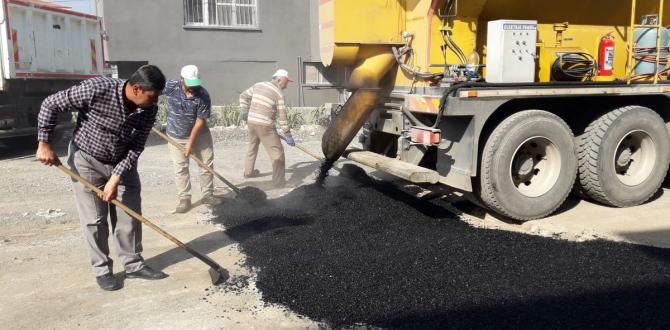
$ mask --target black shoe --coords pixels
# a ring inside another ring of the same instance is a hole
[[[154,270],[148,266],[144,266],[144,267],[137,271],[136,272],[126,273],[126,278],[139,278],[149,280],[157,280],[162,279],[168,277],[168,275],[162,271]]]
[[[101,289],[108,291],[114,291],[122,288],[122,286],[120,282],[110,273],[104,275],[98,276],[96,278],[97,283]]]

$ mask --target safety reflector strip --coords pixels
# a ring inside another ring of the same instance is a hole
[[[438,129],[418,127],[411,127],[409,133],[410,131],[410,139],[412,143],[425,145],[429,146],[432,145],[436,145],[440,143],[441,139],[441,131]]]

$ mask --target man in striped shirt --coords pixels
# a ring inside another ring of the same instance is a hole
[[[252,177],[258,175],[259,171],[254,169],[259,145],[261,142],[272,161],[273,173],[273,184],[277,189],[285,186],[285,154],[279,136],[274,126],[274,121],[278,116],[278,123],[284,134],[289,145],[296,146],[290,131],[282,90],[292,81],[286,70],[280,69],[275,72],[271,81],[257,83],[242,93],[239,99],[241,109],[247,121],[249,136],[249,144],[244,172],[244,177]]]

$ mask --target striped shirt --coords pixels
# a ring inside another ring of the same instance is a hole
[[[168,109],[167,120],[167,132],[169,136],[181,139],[188,139],[190,135],[197,118],[205,120],[209,118],[211,109],[211,104],[210,97],[207,91],[204,87],[198,88],[192,97],[187,97],[186,93],[182,90],[180,81],[174,80],[168,80],[162,94],[167,100]]]
[[[145,143],[156,118],[157,110],[156,105],[145,109],[139,108],[130,113],[127,112],[124,103],[124,94],[125,80],[100,77],[83,81],[78,85],[49,96],[43,101],[38,118],[38,140],[44,142],[51,142],[58,114],[62,113],[79,111],[77,123],[74,133],[74,141],[78,148],[105,164],[115,165],[112,174],[119,176],[136,167],[139,156],[144,149]]]
[[[241,94],[239,100],[240,106],[243,113],[248,113],[248,122],[264,126],[273,126],[275,120],[278,114],[278,124],[285,134],[290,132],[283,94],[281,90],[274,82],[269,81],[267,82],[261,82],[254,85]]]

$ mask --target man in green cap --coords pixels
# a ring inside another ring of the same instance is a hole
[[[213,167],[213,140],[206,122],[210,115],[211,107],[210,95],[202,85],[198,69],[195,65],[187,65],[182,68],[179,81],[170,79],[166,84],[163,94],[167,101],[168,108],[167,125],[167,135],[182,145],[183,151],[171,145],[169,146],[175,169],[175,182],[177,187],[179,200],[175,212],[184,213],[191,209],[191,189],[189,169],[189,154],[195,155],[211,168]],[[218,199],[213,196],[214,187],[212,174],[200,168],[200,183],[202,194],[202,202],[209,205],[218,204]]]

